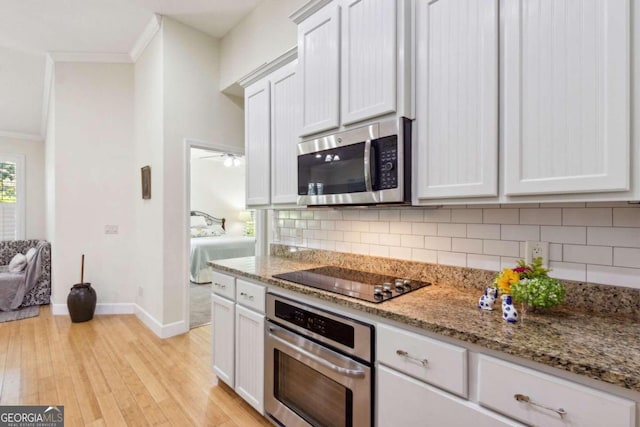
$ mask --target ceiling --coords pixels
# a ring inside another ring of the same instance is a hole
[[[36,140],[43,132],[43,100],[45,88],[46,53],[115,54],[129,55],[137,40],[155,14],[168,16],[217,38],[222,37],[258,4],[260,0],[0,0],[0,93],[0,135],[18,134]]]

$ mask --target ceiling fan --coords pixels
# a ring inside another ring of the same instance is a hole
[[[241,165],[241,159],[243,156],[231,153],[217,153],[212,155],[199,157],[196,159],[218,158],[222,158],[224,166],[227,167],[235,166],[236,167]]]

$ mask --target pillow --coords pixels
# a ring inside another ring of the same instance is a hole
[[[10,262],[9,266],[8,271],[12,273],[16,273],[20,272],[24,270],[27,264],[27,260],[26,256],[20,253],[19,253],[14,256]]]
[[[25,255],[27,263],[30,263],[36,253],[36,249],[34,248],[30,248]]]
[[[221,225],[217,225],[215,224],[208,227],[208,228],[211,232],[213,236],[218,236],[223,235],[225,234],[225,230],[223,229]]]
[[[204,228],[208,226],[206,221],[204,217],[200,216],[191,216],[191,226],[192,228],[196,228],[200,227]]]

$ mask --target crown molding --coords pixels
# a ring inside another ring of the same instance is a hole
[[[43,141],[43,137],[38,134],[23,133],[8,131],[0,130],[0,137],[32,141],[41,142]]]
[[[263,64],[250,73],[239,79],[238,84],[244,88],[266,76],[272,72],[289,63],[297,59],[297,46],[294,46],[281,55],[269,62]]]
[[[333,0],[311,0],[298,9],[288,16],[292,20],[297,24],[301,23],[303,21],[329,3]]]
[[[68,62],[91,63],[133,63],[128,53],[102,53],[80,52],[48,52],[54,62]]]
[[[162,16],[160,15],[154,14],[147,24],[145,28],[136,41],[131,49],[129,53],[130,60],[135,63],[140,57],[148,45],[153,39],[157,33],[161,29],[162,21]]]

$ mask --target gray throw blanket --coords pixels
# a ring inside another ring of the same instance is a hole
[[[7,266],[1,267],[0,274],[0,311],[9,311],[18,308],[21,304],[25,296],[35,285],[40,277],[42,272],[41,263],[41,253],[45,243],[41,242],[36,247],[36,252],[33,258],[22,272],[16,273],[7,272]]]

